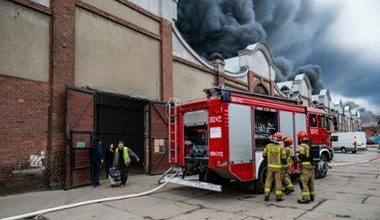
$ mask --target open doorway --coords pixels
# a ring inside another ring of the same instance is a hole
[[[144,138],[144,108],[148,101],[146,100],[134,99],[126,96],[97,92],[95,102],[95,134],[100,137],[102,141],[103,152],[105,152],[106,147],[113,143],[116,150],[119,140],[124,141],[124,145],[131,149],[140,159],[139,163],[132,160],[130,167],[130,173],[144,173],[143,161],[145,161]],[[101,179],[106,179],[105,167],[103,163],[101,170]]]

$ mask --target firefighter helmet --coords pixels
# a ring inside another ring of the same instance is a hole
[[[288,137],[284,137],[283,139],[283,143],[284,142],[286,146],[289,146],[293,144],[293,142],[292,138]]]
[[[282,139],[282,134],[280,132],[276,132],[276,133],[272,135],[272,138],[274,142],[280,142]]]
[[[309,137],[307,133],[303,131],[300,131],[297,136],[298,140],[302,142],[310,140],[309,139]]]

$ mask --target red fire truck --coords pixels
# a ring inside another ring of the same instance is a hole
[[[328,130],[328,117],[323,110],[298,105],[292,100],[232,90],[226,90],[218,88],[213,88],[206,91],[208,98],[206,99],[182,103],[175,99],[171,99],[168,103],[169,151],[169,162],[176,171],[181,172],[181,176],[174,178],[165,177],[166,181],[201,188],[218,191],[222,190],[221,185],[232,180],[239,181],[243,187],[263,193],[266,173],[266,163],[263,163],[262,152],[264,148],[270,141],[271,134],[280,131],[283,135],[297,140],[296,136],[299,131],[307,131],[310,136],[315,164],[317,178],[326,176],[328,169],[328,162],[334,157],[331,148],[330,134]],[[295,173],[300,170],[292,165],[291,172]],[[294,141],[294,153],[298,148],[297,141]],[[187,178],[196,176],[196,180]]]

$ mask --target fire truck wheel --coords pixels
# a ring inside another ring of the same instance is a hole
[[[263,163],[261,163],[258,174],[258,177],[255,182],[255,192],[258,193],[264,193],[264,189],[266,178],[267,169],[267,165],[264,161]]]
[[[347,151],[345,147],[341,147],[341,152],[343,153],[347,153]]]
[[[315,169],[315,177],[318,178],[323,178],[327,175],[328,169],[328,165],[327,161],[326,156],[322,154],[320,158],[320,161],[316,164]]]

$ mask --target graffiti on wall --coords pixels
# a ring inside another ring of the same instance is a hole
[[[29,164],[30,162],[30,167],[33,168],[40,168],[45,169],[44,162],[43,164],[45,157],[45,152],[43,151],[42,150],[40,155],[30,155]]]

